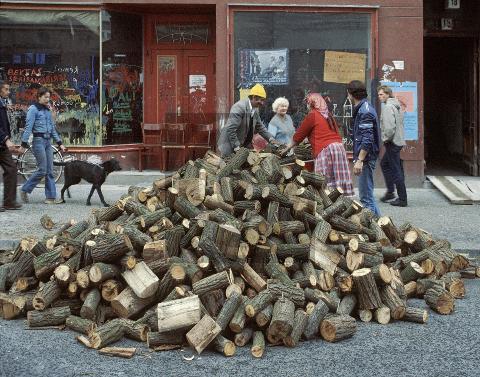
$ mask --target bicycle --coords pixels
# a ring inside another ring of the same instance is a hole
[[[21,155],[12,157],[16,160],[17,166],[17,173],[23,177],[26,182],[29,178],[37,168],[36,160],[31,147],[27,149]],[[52,145],[54,161],[54,165],[53,169],[54,177],[55,182],[58,182],[63,173],[64,166],[58,163],[64,163],[72,161],[75,158],[71,155],[63,155],[62,153],[56,146]],[[39,185],[39,187],[43,187],[44,178]]]

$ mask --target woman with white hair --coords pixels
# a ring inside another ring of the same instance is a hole
[[[282,144],[288,145],[292,140],[295,130],[292,119],[287,113],[289,105],[289,101],[284,97],[279,97],[274,101],[272,105],[272,109],[275,115],[270,121],[268,127],[268,132],[271,133],[275,140]]]

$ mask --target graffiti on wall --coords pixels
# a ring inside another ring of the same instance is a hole
[[[101,129],[99,119],[98,57],[91,56],[88,67],[66,66],[58,64],[45,64],[45,61],[49,62],[55,60],[49,58],[48,54],[41,54],[44,59],[25,59],[29,64],[16,64],[0,66],[0,78],[11,83],[11,99],[12,105],[9,114],[12,128],[13,138],[18,143],[25,126],[26,113],[28,109],[36,100],[36,93],[39,87],[46,86],[51,90],[51,100],[55,115],[56,126],[66,145],[99,145],[101,141]]]
[[[124,64],[103,64],[103,88],[102,121],[105,131],[104,139],[107,144],[111,144],[119,142],[141,142],[142,102],[143,85],[141,79],[142,71],[142,67]]]

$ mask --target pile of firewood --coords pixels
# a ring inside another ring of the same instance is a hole
[[[147,343],[150,348],[161,350],[177,348],[187,343],[199,353],[208,347],[231,357],[239,347],[250,344],[253,357],[262,357],[267,343],[295,347],[300,341],[320,337],[332,343],[354,336],[358,320],[385,324],[397,320],[426,323],[428,310],[408,304],[408,298],[424,298],[430,308],[441,314],[452,314],[457,299],[465,296],[463,278],[478,278],[480,270],[464,256],[453,251],[448,241],[435,239],[428,233],[410,224],[398,227],[387,217],[377,218],[358,202],[342,195],[341,189],[327,191],[324,176],[303,170],[305,163],[294,156],[280,158],[270,153],[258,153],[242,149],[225,160],[209,151],[203,159],[190,161],[173,176],[156,180],[151,187],[133,187],[111,207],[95,210],[85,221],[71,222],[40,240],[24,238],[6,263],[0,266],[0,315],[7,320],[25,315],[29,327],[64,326],[82,334],[76,338],[87,346],[107,354],[131,357],[131,349],[104,348],[125,337]]]

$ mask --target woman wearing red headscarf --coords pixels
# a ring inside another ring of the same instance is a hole
[[[312,151],[315,161],[315,171],[322,174],[326,177],[327,186],[330,190],[339,187],[342,189],[345,196],[353,196],[354,192],[346,153],[338,127],[333,117],[329,111],[326,103],[323,97],[317,93],[310,93],[306,99],[307,105],[310,111],[294,134],[293,140],[283,152],[285,153],[308,137],[312,147]]]

